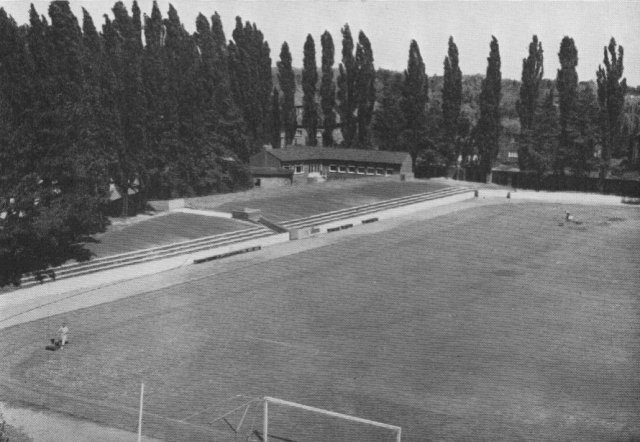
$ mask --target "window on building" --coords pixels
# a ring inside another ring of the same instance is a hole
[[[392,175],[394,172],[394,170],[392,169],[386,169],[386,174],[388,175]]]
[[[382,168],[377,168],[376,170],[376,174],[379,175],[385,175],[385,170]]]
[[[295,173],[298,174],[303,173],[303,165],[296,165],[295,168]]]
[[[332,172],[338,172],[338,166],[336,165],[329,165],[329,171]]]
[[[343,165],[340,165],[338,170],[339,170],[340,173],[346,173],[347,171],[347,167]]]
[[[358,167],[357,169],[357,173],[360,174],[365,174],[366,172],[366,168],[364,167]]]
[[[348,166],[348,173],[356,173],[356,167],[354,166]]]
[[[282,167],[287,170],[290,170],[290,165],[288,164],[283,164],[283,166]]]
[[[508,158],[514,158],[514,159],[518,158],[518,153],[516,152],[511,151],[509,152],[508,153]]]
[[[370,167],[368,168],[367,169],[367,175],[375,175],[375,169]]]

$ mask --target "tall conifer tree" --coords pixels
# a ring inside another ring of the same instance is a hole
[[[317,146],[317,138],[318,114],[316,104],[316,96],[318,77],[317,72],[315,43],[312,36],[309,34],[305,42],[304,51],[302,79],[303,97],[303,111],[302,124],[306,130],[307,134],[306,144],[310,146]]]
[[[323,115],[323,146],[333,146],[334,142],[333,133],[336,123],[335,107],[336,103],[335,94],[335,86],[333,80],[334,50],[335,52],[332,36],[327,30],[322,35],[321,39],[322,49],[322,75],[320,92],[321,100],[321,104]]]
[[[375,102],[375,71],[373,54],[370,42],[364,32],[360,31],[358,38],[358,44],[356,50],[356,65],[357,73],[356,86],[357,118],[358,144],[358,148],[367,148],[371,146],[370,133],[370,126],[373,114],[373,110]]]
[[[357,122],[355,114],[357,107],[357,103],[356,99],[357,95],[356,89],[357,73],[357,69],[354,54],[354,44],[352,35],[348,23],[341,30],[343,36],[342,45],[342,62],[339,66],[339,74],[337,84],[338,87],[337,92],[338,110],[340,114],[341,130],[343,138],[344,147],[351,147],[355,140],[357,133]]]
[[[544,71],[543,64],[543,51],[541,42],[538,41],[538,37],[534,35],[529,46],[529,54],[527,58],[523,60],[522,79],[520,91],[520,97],[516,105],[517,110],[520,120],[522,130],[526,130],[533,126],[535,112],[537,107],[540,87]]]
[[[571,154],[573,147],[573,141],[577,134],[572,123],[576,121],[577,116],[578,76],[576,70],[578,63],[578,53],[573,39],[566,35],[562,40],[558,54],[561,68],[557,71],[556,84],[559,95],[559,114],[560,136],[559,142],[556,150],[553,154],[552,162],[554,174],[563,174],[564,167]]]
[[[624,105],[624,98],[627,87],[626,80],[623,76],[624,64],[623,66],[624,50],[622,46],[617,46],[615,39],[612,37],[608,46],[604,48],[604,56],[603,61],[604,67],[600,65],[597,72],[598,101],[601,109],[602,150],[600,158],[600,190],[603,191],[610,160],[620,134],[621,124],[621,116]],[[618,50],[616,55],[616,46]]]
[[[282,100],[281,117],[285,135],[285,146],[291,145],[295,135],[297,123],[295,104],[295,87],[296,89],[294,74],[292,66],[292,59],[288,44],[284,42],[281,47],[280,60],[277,64],[279,85],[283,95]]]
[[[485,79],[483,80],[480,98],[480,117],[476,131],[476,136],[479,149],[480,164],[482,171],[486,176],[490,174],[493,162],[498,152],[498,146],[501,129],[500,107],[501,93],[501,63],[498,40],[492,36],[492,40],[490,44],[490,51]]]
[[[280,114],[280,98],[278,89],[274,87],[272,95],[272,102],[271,121],[272,125],[271,130],[271,144],[274,149],[281,147],[281,134],[282,124]]]
[[[406,124],[406,128],[403,135],[404,144],[411,155],[414,168],[419,153],[423,146],[423,141],[425,137],[427,119],[426,114],[428,98],[428,78],[425,72],[425,65],[422,58],[419,47],[416,41],[412,40],[410,44],[407,68],[404,73],[404,83],[402,94],[401,107],[403,111]]]
[[[454,42],[453,37],[449,37],[448,46],[448,54],[444,60],[444,82],[442,94],[442,108],[444,128],[444,132],[448,145],[448,156],[450,161],[455,160],[460,154],[457,144],[457,139],[459,119],[462,100],[462,74],[459,65],[459,55],[457,46]]]
[[[521,145],[518,158],[521,169],[535,172],[538,180],[538,188],[539,190],[542,177],[553,168],[552,161],[553,153],[557,148],[559,141],[559,131],[558,117],[554,101],[554,91],[552,87],[542,101],[538,101],[534,114],[532,127],[524,130],[521,136]]]
[[[111,175],[122,196],[122,215],[127,217],[129,204],[128,198],[129,190],[134,184],[142,171],[146,149],[145,111],[146,106],[142,81],[142,50],[140,30],[138,26],[136,17],[131,17],[122,2],[118,2],[113,6],[114,21],[109,20],[105,15],[105,23],[103,27],[106,53],[116,78],[115,97],[122,124],[122,136],[123,142],[111,167]]]

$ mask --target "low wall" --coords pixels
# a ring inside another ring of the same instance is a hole
[[[234,252],[252,248],[260,248],[279,243],[289,241],[289,233],[283,233],[247,240],[202,251],[130,265],[109,270],[99,271],[90,274],[67,278],[27,287],[15,292],[20,294],[20,302],[30,298],[38,299],[44,295],[50,297],[58,294],[90,289],[140,277],[151,275],[193,264],[195,260],[206,258],[212,256],[230,254]]]

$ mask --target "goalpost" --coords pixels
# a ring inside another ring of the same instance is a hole
[[[401,427],[361,418],[345,414],[335,412],[319,408],[271,397],[265,396],[263,399],[264,406],[263,417],[263,442],[269,442],[269,414],[268,409],[269,403],[276,405],[291,407],[306,411],[361,424],[377,427],[382,429],[389,430],[395,436],[395,442],[401,442]]]

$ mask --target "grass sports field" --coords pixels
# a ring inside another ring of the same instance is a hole
[[[640,437],[640,212],[635,208],[521,203],[488,205],[468,203],[470,208],[429,220],[411,219],[385,230],[375,225],[335,235],[338,240],[294,254],[263,261],[242,260],[217,273],[215,262],[193,268],[193,277],[160,290],[0,330],[0,400],[41,406],[135,431],[140,381],[145,381],[145,434],[168,440],[235,440],[228,424],[214,419],[251,398],[268,395],[403,427],[403,441],[442,440],[628,440]],[[338,422],[272,408],[273,432],[283,440],[337,441]],[[64,318],[71,324],[70,345],[62,351],[44,352],[43,337]],[[386,433],[346,425],[347,440],[391,440]],[[243,425],[260,424],[258,409],[249,410]],[[583,223],[560,225],[566,208]],[[241,420],[238,412],[228,418],[231,425]]]

